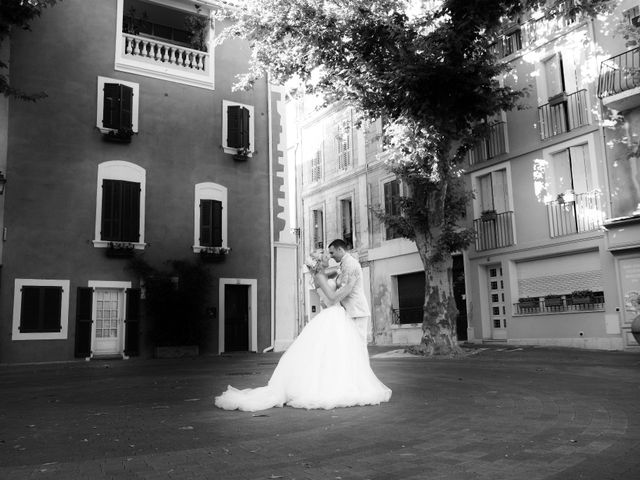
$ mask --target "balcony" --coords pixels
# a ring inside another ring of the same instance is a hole
[[[509,211],[479,218],[474,220],[474,229],[476,233],[476,238],[475,243],[476,251],[483,251],[511,246],[515,243],[513,223],[513,212]]]
[[[580,194],[564,194],[559,195],[557,200],[546,203],[547,207],[550,237],[552,238],[569,235],[598,230],[603,224],[604,218],[599,189],[594,191]]]
[[[587,95],[587,90],[584,89],[571,94],[567,94],[563,93],[550,99],[549,103],[543,105],[538,108],[540,127],[540,134],[542,140],[561,134],[565,133],[590,123],[589,117]]]
[[[473,166],[491,159],[507,151],[506,144],[506,138],[505,134],[506,126],[506,122],[496,122],[489,126],[489,133],[487,138],[483,139],[471,150],[467,153],[469,165]]]
[[[199,11],[170,9],[159,4],[127,0],[122,3],[118,2],[119,8],[115,55],[115,70],[162,79],[168,81],[209,89],[214,89],[214,72],[210,38],[212,38],[211,25],[208,15]],[[192,19],[196,19],[199,25],[197,33],[185,30]],[[185,8],[192,8],[190,4],[185,3]]]
[[[640,47],[639,47],[608,59],[602,62],[600,72],[598,83],[598,96],[602,99],[605,106],[618,111],[623,111],[636,107],[640,105]]]

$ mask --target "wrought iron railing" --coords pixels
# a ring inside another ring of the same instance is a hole
[[[423,321],[423,309],[422,305],[417,307],[408,307],[398,308],[392,309],[392,324],[398,325],[401,324],[421,324]]]
[[[484,162],[501,154],[506,152],[506,135],[505,137],[506,122],[497,122],[489,126],[489,133],[487,138],[480,140],[476,146],[468,152],[468,161],[471,166]]]
[[[589,124],[589,120],[587,94],[587,90],[583,89],[571,94],[561,94],[548,103],[538,107],[541,140],[557,135],[568,132],[582,126]]]
[[[550,238],[597,230],[602,226],[604,219],[604,213],[602,209],[599,189],[594,191],[580,194],[560,195],[557,200],[553,201],[547,203]]]
[[[601,98],[620,93],[634,88],[640,86],[640,47],[638,47],[605,60],[601,64],[598,86],[598,96]]]
[[[476,234],[475,246],[477,251],[482,251],[510,246],[514,244],[513,212],[509,212],[497,213],[490,217],[484,216],[474,220],[474,227]]]

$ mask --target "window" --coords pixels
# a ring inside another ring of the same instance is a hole
[[[254,127],[253,122],[254,114],[254,110],[253,106],[241,104],[223,100],[222,145],[225,153],[236,154],[245,151],[250,158],[255,150],[254,143]]]
[[[383,184],[384,195],[384,210],[387,215],[401,215],[400,202],[400,182],[396,179],[387,182]],[[385,239],[389,240],[401,237],[401,236],[396,227],[385,225]]]
[[[335,141],[336,141],[336,148],[338,164],[338,170],[344,170],[350,167],[352,162],[352,137],[351,139],[352,132],[351,123],[349,120],[345,120],[340,122],[337,129]]]
[[[14,285],[14,303],[12,340],[29,340],[66,339],[68,326],[69,280],[54,280],[16,279]]]
[[[503,39],[504,51],[504,56],[510,55],[522,49],[522,36],[520,28],[504,35]]]
[[[138,121],[139,107],[138,103],[139,95],[139,86],[135,83],[104,77],[98,77],[97,98],[97,109],[96,126],[102,133],[106,133],[121,130],[129,130],[138,133]]]
[[[226,187],[210,182],[195,184],[194,227],[194,252],[198,253],[207,247],[227,247],[227,191]]]
[[[625,22],[637,27],[640,26],[640,6],[636,6],[623,12],[623,18]]]
[[[102,211],[100,239],[106,241],[139,243],[140,233],[139,223],[140,217],[140,183],[118,180],[104,179],[102,186]]]
[[[551,194],[556,195],[570,191],[573,193],[582,193],[591,191],[594,187],[590,163],[589,152],[587,143],[574,146],[552,153],[550,163],[551,181],[549,184],[552,190]]]
[[[322,152],[319,148],[315,153],[311,160],[311,182],[317,182],[321,180],[322,174]]]
[[[565,92],[562,57],[560,53],[558,53],[550,57],[543,61],[544,72],[547,96],[549,99],[553,98],[562,93]]]
[[[354,232],[353,217],[352,198],[346,198],[339,201],[341,225],[341,238],[347,243],[348,249],[352,249],[354,246]]]
[[[479,176],[477,180],[478,184],[480,208],[480,212],[493,211],[500,213],[508,211],[509,200],[507,182],[507,174],[506,169],[499,169],[483,175]]]
[[[98,173],[94,246],[103,248],[114,242],[130,243],[137,249],[144,249],[144,218],[146,175],[145,170],[134,164],[122,161],[109,161],[98,165]]]
[[[319,209],[316,209],[311,211],[312,229],[312,249],[324,249],[324,225],[323,210]]]

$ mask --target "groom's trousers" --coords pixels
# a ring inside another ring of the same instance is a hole
[[[368,344],[368,339],[369,321],[370,317],[366,316],[364,317],[352,317],[352,321],[353,320],[364,342],[365,346]]]

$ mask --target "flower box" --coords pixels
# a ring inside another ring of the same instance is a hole
[[[571,293],[572,304],[576,305],[579,304],[589,304],[594,303],[593,291],[589,290],[582,290],[578,291],[575,291]]]
[[[564,306],[564,302],[562,296],[556,295],[552,295],[548,296],[544,296],[544,303],[546,307],[555,307]]]
[[[520,310],[527,309],[525,310],[538,309],[540,306],[539,297],[526,297],[524,298],[520,298],[518,303]]]
[[[224,247],[205,247],[200,252],[200,257],[203,261],[210,262],[220,262],[224,260],[232,249]]]
[[[133,257],[135,253],[135,249],[133,243],[121,242],[110,242],[107,247],[105,251],[106,256],[110,258],[129,258]]]
[[[481,220],[484,221],[491,221],[496,220],[497,216],[497,212],[494,210],[486,210],[488,211],[483,211],[481,214]]]

